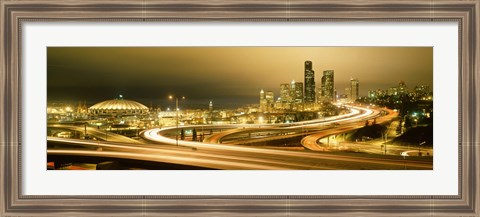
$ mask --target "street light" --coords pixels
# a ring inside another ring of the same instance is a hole
[[[406,164],[406,156],[408,156],[407,152],[403,152],[402,151],[401,156],[403,156],[404,162],[404,169],[406,170],[407,169]]]
[[[421,146],[427,142],[425,141],[424,141],[420,143],[419,146],[419,154],[417,155],[421,156]]]
[[[385,135],[384,148],[384,153],[386,156],[387,152],[387,146],[388,136],[388,132],[389,132],[391,127],[393,123],[392,121],[386,131]]]
[[[178,110],[179,112],[178,103],[178,97],[175,97],[171,95],[170,94],[169,99],[171,99],[175,98],[176,108],[176,144],[178,147],[178,129],[179,121]],[[180,98],[184,100],[186,98],[183,96]]]

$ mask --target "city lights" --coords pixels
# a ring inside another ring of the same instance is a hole
[[[394,48],[346,47],[333,48],[313,47],[222,47],[92,48],[79,52],[75,48],[49,47],[47,127],[47,165],[52,169],[92,168],[99,169],[157,169],[161,170],[182,169],[217,169],[322,170],[329,169],[352,170],[367,169],[416,170],[433,169],[433,119],[432,62],[427,57],[432,54],[432,48]],[[64,73],[86,72],[70,80]],[[89,54],[101,52],[107,55],[102,58],[94,58]],[[73,59],[83,62],[80,66]]]

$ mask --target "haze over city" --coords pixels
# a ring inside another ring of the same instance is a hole
[[[211,169],[238,170],[433,170],[433,48],[425,47],[196,47],[118,48],[52,47],[47,49],[47,170],[133,170],[143,169],[166,170],[207,170]]]
[[[426,84],[433,88],[433,48],[429,47],[142,47],[48,47],[47,52],[48,84],[47,97],[49,102],[85,100],[90,103],[113,98],[120,94],[146,104],[151,102],[161,104],[171,94],[184,95],[190,100],[185,103],[205,104],[212,100],[217,103],[244,104],[257,102],[258,93],[261,89],[273,91],[279,97],[280,83],[287,83],[293,80],[303,82],[304,61],[311,60],[315,73],[318,86],[323,70],[334,70],[336,94],[342,94],[352,78],[357,78],[360,82],[359,96],[366,96],[368,89],[385,89],[397,85],[400,80],[412,87],[417,84]]]

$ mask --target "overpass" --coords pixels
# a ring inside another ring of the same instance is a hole
[[[107,131],[97,129],[92,127],[78,126],[73,125],[55,124],[49,124],[46,128],[51,128],[64,129],[81,132],[84,132],[86,128],[86,130],[87,134],[103,140],[105,140],[117,142],[134,143],[134,144],[139,143],[143,143],[139,141],[134,139],[114,133],[110,133]]]
[[[317,133],[307,136],[301,140],[301,144],[306,148],[315,151],[325,151],[330,149],[320,142],[320,139],[352,131],[361,128],[365,126],[365,119],[361,119],[361,120],[338,127],[337,128],[327,129]],[[376,118],[378,124],[382,124],[390,121],[398,116],[398,112],[389,109],[385,109],[388,113],[387,115]]]
[[[221,144],[223,139],[229,136],[242,134],[246,134],[254,132],[258,133],[263,132],[275,132],[277,136],[271,136],[260,139],[263,141],[268,141],[302,136],[318,132],[335,127],[339,125],[349,124],[353,122],[362,121],[379,117],[381,116],[379,111],[356,106],[351,106],[351,113],[320,119],[299,122],[288,124],[253,124],[235,125],[231,124],[219,125],[206,125],[186,126],[178,127],[181,128],[188,129],[192,128],[213,129],[225,129],[225,131],[211,135],[203,140],[204,143]],[[151,141],[171,144],[175,145],[177,141],[169,139],[166,135],[172,132],[179,130],[175,127],[168,127],[170,128],[156,129],[151,129],[141,132],[140,136],[145,139]],[[179,144],[195,147],[196,143],[186,143],[179,141]],[[236,142],[231,143],[241,145],[243,141]]]
[[[314,152],[296,151],[289,151],[239,146],[232,146],[217,144],[209,144],[199,143],[195,149],[184,147],[160,145],[158,144],[140,144],[136,145],[130,144],[100,141],[93,141],[53,138],[49,137],[47,140],[47,145],[57,147],[47,150],[47,156],[51,159],[63,159],[71,157],[89,157],[95,159],[122,159],[175,165],[186,168],[188,167],[231,170],[326,170],[341,169],[345,170],[368,169],[402,169],[406,166],[410,169],[415,169],[420,170],[433,168],[432,162],[428,161],[405,160],[400,158],[386,158],[366,157],[366,155],[356,156]]]
[[[70,159],[99,162],[103,160],[119,160],[139,163],[143,165],[149,163],[158,169],[166,168],[162,166],[168,165],[172,168],[192,168],[234,170],[334,170],[383,169],[402,169],[406,168],[420,170],[433,168],[432,162],[428,160],[403,159],[399,156],[387,156],[383,158],[361,154],[335,153],[337,154],[306,151],[282,150],[254,147],[226,145],[213,143],[206,143],[178,140],[179,146],[173,146],[177,140],[159,134],[171,132],[176,128],[167,128],[165,129],[153,129],[142,132],[144,138],[154,139],[155,144],[147,144],[67,139],[48,137],[47,142],[48,147],[47,154],[49,159],[60,161]],[[309,122],[301,124],[273,126],[269,125],[255,125],[255,129],[276,130],[280,129],[294,131],[306,129],[314,130],[329,127],[332,123],[341,122],[344,128],[361,120],[379,116],[379,112],[369,110],[357,113],[353,116],[349,115],[341,118],[332,118],[328,120]],[[246,129],[232,129],[236,127],[242,127],[242,125],[211,126],[205,125],[213,129],[222,130],[227,129],[226,134],[241,132]],[[337,126],[332,129],[344,129]]]

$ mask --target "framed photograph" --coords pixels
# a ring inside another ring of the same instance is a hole
[[[1,187],[0,212],[2,216],[318,216],[479,216],[478,163],[478,78],[478,1],[297,1],[293,2],[263,1],[37,1],[1,1],[0,66],[2,111],[0,115]]]

